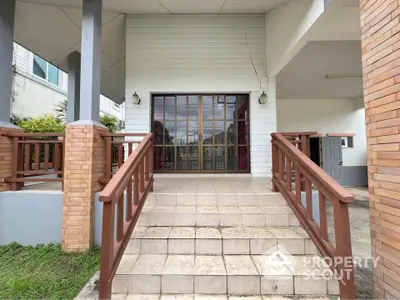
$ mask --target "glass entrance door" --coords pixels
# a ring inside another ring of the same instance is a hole
[[[249,172],[249,106],[248,95],[155,95],[152,99],[152,130],[155,135],[154,168],[158,172],[204,172],[208,173],[221,172],[231,173],[242,172]]]

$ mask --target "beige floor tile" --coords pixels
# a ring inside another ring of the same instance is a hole
[[[175,206],[177,202],[177,194],[175,193],[159,193],[157,196],[157,206]]]
[[[310,281],[310,280],[311,279],[300,276],[295,276],[294,279],[294,293],[298,295],[325,295],[327,292],[327,281],[323,279],[319,279]]]
[[[242,255],[228,255],[224,257],[226,269],[228,276],[231,275],[259,275],[259,274],[255,266],[253,261],[250,256]]]
[[[161,276],[159,275],[145,275],[141,274],[139,275],[130,275],[129,278],[128,289],[128,293],[143,294],[160,294],[161,292]]]
[[[147,294],[132,294],[127,296],[126,300],[159,300],[160,296],[161,295],[155,294],[157,295]]]
[[[166,239],[168,238],[171,231],[171,228],[169,227],[149,227],[147,231],[145,233],[143,237],[143,239],[151,239],[155,238],[160,239]]]
[[[196,254],[201,255],[221,255],[222,253],[222,240],[220,239],[196,239]]]
[[[199,276],[195,276],[194,279],[194,291],[195,293],[204,294],[226,294],[227,292],[227,278],[226,276],[216,275],[201,275]]]
[[[171,213],[175,210],[175,206],[155,206],[152,212],[153,213],[158,212],[167,213]]]
[[[266,276],[261,276],[261,294],[278,295],[291,295],[294,293],[293,276],[281,276],[277,277],[277,276],[270,277]],[[273,300],[294,299],[292,298],[282,298],[278,296],[271,296],[267,297],[263,296],[263,299],[267,300]]]
[[[133,274],[162,274],[162,269],[163,271],[165,261],[167,256],[165,255],[140,255],[138,259],[134,265],[130,273]]]
[[[141,237],[144,236],[145,232],[147,231],[147,227],[135,227],[135,228],[132,234],[131,238],[137,237]]]
[[[228,283],[228,294],[239,295],[243,295],[260,294],[260,276],[258,275],[233,275],[227,277]]]
[[[195,300],[226,300],[228,299],[226,295],[208,295],[200,294],[196,294],[195,296]]]
[[[262,213],[263,211],[260,207],[256,206],[241,206],[239,207],[240,211],[241,211],[245,213]]]
[[[162,278],[162,293],[165,294],[192,294],[194,291],[194,279],[193,275],[163,275]]]
[[[193,300],[195,296],[193,295],[161,295],[161,296],[160,300]],[[151,298],[150,300],[152,300]]]
[[[140,254],[141,250],[141,240],[139,239],[130,239],[127,246],[125,250],[125,254]]]
[[[238,204],[238,199],[236,193],[218,193],[217,196],[217,202],[218,206],[237,206]]]
[[[289,225],[288,215],[287,213],[279,214],[275,213],[271,214],[266,213],[266,226],[277,227],[288,227]]]
[[[248,227],[264,227],[266,224],[266,217],[265,213],[244,213],[243,216],[243,226]]]
[[[196,216],[196,225],[199,226],[210,226],[215,227],[220,225],[220,218],[218,213],[197,213]]]
[[[220,213],[240,213],[240,211],[238,207],[236,206],[221,206],[217,208]]]
[[[276,239],[267,239],[259,238],[261,239],[256,238],[252,238],[251,240],[250,238],[250,254],[255,255],[259,255],[263,254],[267,252],[269,253],[278,249],[277,247],[277,243]]]
[[[272,228],[268,228],[268,229],[272,234],[275,238],[284,239],[282,238],[287,238],[291,239],[296,238],[300,238],[302,237],[298,234],[291,228],[276,228],[270,227]]]
[[[197,212],[200,213],[218,213],[218,209],[217,206],[197,206]]]
[[[220,221],[220,225],[224,227],[239,227],[243,226],[243,214],[241,213],[220,213],[219,217]]]
[[[176,206],[175,211],[174,209],[174,213],[195,213],[196,211],[196,206]]]
[[[188,255],[196,253],[195,252],[195,239],[169,239],[168,242],[168,253],[171,254],[184,254]]]
[[[195,237],[195,228],[191,227],[173,227],[171,231],[169,237],[171,239],[175,239],[179,238],[186,239],[194,239]]]
[[[290,239],[292,238],[286,238],[282,239],[278,239],[278,247],[282,247],[283,246],[287,251],[288,252],[293,255],[304,255],[305,253],[305,243],[304,245],[305,240],[302,238]]]
[[[127,296],[126,294],[112,294],[111,296],[111,300],[125,300]]]
[[[290,213],[292,212],[290,208],[286,206],[258,206],[266,213],[273,214],[277,213],[276,214]]]
[[[245,230],[247,233],[248,237],[253,238],[273,238],[273,236],[271,232],[266,228],[247,227],[246,226]]]
[[[295,232],[297,234],[302,237],[309,238],[309,236],[305,230],[303,228],[299,227],[295,227],[290,229]]]
[[[138,255],[134,255],[124,254],[120,262],[119,266],[117,270],[117,274],[129,274],[134,264],[137,260],[138,259]]]
[[[142,254],[166,254],[168,250],[168,243],[167,239],[163,239],[150,238],[146,239],[142,239],[141,241],[140,250]]]
[[[292,269],[294,275],[303,276],[310,275],[312,274],[316,276],[321,276],[324,274],[329,274],[331,271],[324,261],[320,258],[316,256],[306,256],[300,255],[302,256],[292,256],[294,257],[290,258],[294,260],[294,266],[293,271]]]
[[[196,206],[197,200],[197,193],[193,192],[195,193],[178,193],[177,196],[177,205],[180,206]]]
[[[195,274],[198,275],[226,275],[225,265],[221,256],[215,255],[217,256],[196,256],[195,259]]]
[[[234,227],[232,228],[221,228],[222,237],[225,239],[226,238],[233,239],[237,238],[238,239],[249,238],[249,235],[245,227]]]
[[[250,254],[250,246],[249,239],[238,239],[234,238],[236,239],[223,239],[223,253],[228,255],[249,254]]]
[[[188,275],[193,275],[194,273],[194,264],[195,260],[194,255],[169,255],[166,260],[165,265],[163,270],[163,274]]]
[[[252,258],[256,266],[258,271],[261,275],[278,277],[281,276],[292,276],[292,273],[288,267],[289,266],[286,266],[282,260],[274,256],[258,255],[253,255]]]
[[[239,296],[241,297],[235,296],[229,296],[229,300],[262,300],[262,297],[260,296]]]
[[[112,285],[112,293],[115,293],[126,294],[128,290],[128,286],[129,276],[125,275],[120,275],[116,274],[114,277]]]
[[[213,228],[208,227],[204,228],[196,228],[196,239],[221,239],[222,236],[220,230],[217,228]]]
[[[258,205],[258,201],[257,194],[251,193],[239,193],[237,194],[238,198],[238,205],[241,206],[256,206]]]

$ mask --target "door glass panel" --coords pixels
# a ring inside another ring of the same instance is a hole
[[[216,94],[214,95],[162,95],[154,96],[152,104],[153,110],[153,123],[152,128],[155,140],[154,159],[155,170],[186,172],[192,171],[217,172],[248,172],[250,167],[249,158],[249,104],[248,95],[230,95]]]
[[[176,123],[174,122],[167,122],[165,123],[164,144],[167,145],[172,145],[175,143],[176,131]]]
[[[176,118],[176,108],[175,97],[166,97],[165,100],[165,120],[175,120]]]
[[[187,100],[186,96],[178,96],[177,99],[177,119],[180,120],[186,120],[187,116]]]
[[[214,121],[214,144],[216,145],[220,145],[225,144],[225,122],[223,121]]]
[[[199,97],[197,96],[189,96],[188,99],[188,119],[191,120],[196,120],[198,119],[199,111]]]
[[[175,147],[165,147],[164,150],[164,156],[162,160],[162,166],[164,170],[174,170],[175,168]]]
[[[186,145],[188,141],[187,140],[187,122],[185,121],[178,121],[177,124],[177,132],[176,145]]]
[[[214,169],[213,166],[213,147],[206,146],[208,147],[203,147],[203,170],[207,170],[209,171]]]
[[[225,147],[216,147],[214,148],[215,162],[215,170],[225,170]]]
[[[214,99],[214,119],[219,120],[223,120],[225,117],[225,96],[215,96]]]
[[[199,165],[198,163],[199,159],[198,148],[197,146],[189,146],[187,152],[187,170],[193,171],[199,169]]]
[[[213,122],[211,121],[203,121],[203,134],[202,138],[203,140],[203,144],[213,144]]]

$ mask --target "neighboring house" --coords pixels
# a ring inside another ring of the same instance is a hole
[[[15,71],[14,75],[12,103],[12,113],[18,117],[38,117],[47,114],[55,114],[55,109],[58,104],[67,99],[68,75],[64,72],[35,54],[18,44],[14,43],[14,51],[13,62]],[[120,120],[120,129],[124,127],[125,112],[124,108],[124,104],[119,105],[102,95],[100,97],[100,115],[105,114],[115,117]]]

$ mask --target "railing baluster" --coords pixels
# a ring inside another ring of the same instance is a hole
[[[140,198],[139,181],[139,170],[137,167],[134,172],[134,205],[137,206],[138,206],[140,202]]]
[[[44,147],[44,170],[47,171],[48,171],[49,158],[50,150],[49,145],[47,142]]]
[[[286,174],[285,174],[287,186],[288,191],[292,192],[292,173],[291,164],[290,160],[288,156],[285,156]]]
[[[124,161],[123,152],[123,146],[120,142],[118,145],[118,167],[121,167]]]
[[[117,206],[117,237],[116,235],[117,242],[119,242],[121,241],[123,237],[123,233],[124,215],[124,195],[123,195],[118,199]]]
[[[305,178],[305,184],[306,202],[306,207],[307,215],[308,219],[312,219],[313,215],[312,208],[312,188],[311,181],[307,178]]]
[[[106,136],[105,139],[105,160],[106,158],[105,165],[105,175],[106,179],[111,179],[112,175],[112,145],[111,141],[112,137],[110,136]]]
[[[326,200],[324,194],[319,191],[318,194],[319,201],[319,205],[320,225],[320,233],[322,238],[326,241],[328,241],[327,219],[326,214]]]
[[[146,183],[149,182],[150,177],[151,161],[150,153],[150,149],[148,149],[146,153],[144,158],[145,170],[145,179]]]
[[[283,155],[282,151],[278,148],[278,179],[282,181],[283,181],[284,173],[283,171],[284,167]]]
[[[31,170],[31,145],[29,144],[25,144],[25,153],[24,170],[27,172]]]
[[[144,191],[145,184],[144,179],[144,158],[140,163],[140,193],[142,194]]]
[[[126,221],[131,221],[133,217],[132,211],[133,203],[133,189],[132,184],[133,184],[132,180],[132,176],[127,186],[126,195],[126,206],[127,208]]]
[[[35,145],[35,170],[38,171],[39,171],[40,167],[40,145],[41,144],[37,143]]]
[[[128,143],[128,156],[131,155],[132,151],[132,143],[130,143],[132,142]]]
[[[13,179],[17,179],[18,175],[17,176],[18,168],[18,147],[19,149],[18,141],[18,137],[14,136],[16,137],[13,137],[13,142],[12,165],[12,177]],[[18,182],[12,182],[11,186],[11,190],[13,191],[17,191],[18,184],[16,183]]]
[[[295,184],[296,198],[296,202],[297,204],[301,204],[301,177],[300,168],[297,166],[299,165],[294,164],[295,170]]]

